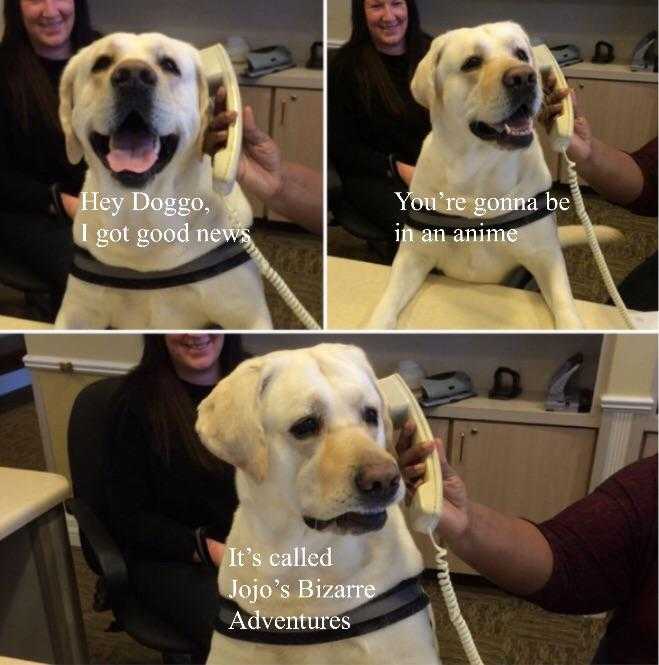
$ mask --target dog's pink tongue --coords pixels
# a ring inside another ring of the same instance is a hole
[[[159,151],[159,138],[145,132],[135,133],[124,132],[112,136],[110,140],[110,150],[107,156],[109,166],[115,172],[128,171],[138,173],[143,173],[149,170],[157,160]]]

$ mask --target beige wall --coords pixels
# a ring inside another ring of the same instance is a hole
[[[581,47],[584,60],[590,60],[596,42],[602,39],[613,43],[618,60],[629,61],[633,49],[644,34],[657,25],[657,4],[652,0],[530,0],[523,2],[516,0],[463,0],[459,2],[443,2],[436,0],[417,0],[422,23],[425,30],[434,35],[453,28],[476,25],[485,22],[504,20],[514,20],[522,24],[533,38],[551,45],[574,43]],[[328,0],[328,39],[346,40],[350,32],[350,2],[346,0]]]
[[[106,334],[59,334],[55,335],[37,334],[29,334],[25,335],[26,348],[29,355],[42,356],[56,356],[64,359],[90,359],[120,362],[137,362],[141,349],[141,335],[113,333]]]
[[[263,2],[259,0],[197,0],[193,2],[185,0],[162,2],[158,0],[115,0],[111,3],[104,0],[89,0],[90,12],[95,27],[104,33],[119,31],[141,32],[150,31],[163,32],[173,37],[185,40],[201,47],[223,40],[232,35],[240,35],[246,38],[252,49],[275,44],[282,44],[290,47],[297,62],[302,63],[308,58],[311,43],[323,38],[323,0],[279,0],[275,2]]]
[[[653,334],[630,334],[628,335],[617,335],[613,340],[613,351],[609,373],[603,387],[603,392],[611,395],[628,397],[643,396],[652,396],[656,403],[657,395],[657,336]]]
[[[67,448],[67,430],[71,408],[76,397],[83,387],[102,378],[103,374],[95,372],[74,372],[55,369],[32,369],[32,380],[47,464],[50,470],[69,476]],[[101,361],[124,369],[138,361],[142,344],[140,335],[108,334],[48,334],[31,334],[25,335],[28,362],[38,360],[50,360],[60,363],[86,364],[90,361]]]

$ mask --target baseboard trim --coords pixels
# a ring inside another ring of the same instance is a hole
[[[79,528],[77,521],[73,515],[67,513],[65,516],[66,520],[66,526],[68,534],[69,539],[71,546],[81,547],[80,535]]]
[[[79,373],[92,374],[104,376],[119,376],[124,375],[134,367],[133,363],[113,361],[107,361],[92,359],[68,358],[57,356],[51,356],[28,354],[23,359],[24,365],[31,370],[40,370],[53,371],[65,373]]]

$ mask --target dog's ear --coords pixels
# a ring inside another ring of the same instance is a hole
[[[197,140],[198,151],[202,158],[204,154],[204,144],[212,113],[208,89],[208,83],[201,66],[201,61],[198,55],[195,64],[199,111],[200,123],[199,134]]]
[[[411,91],[414,98],[419,104],[430,110],[434,100],[439,93],[439,85],[437,79],[437,68],[445,41],[443,35],[434,39],[424,58],[419,62],[411,83]]]
[[[260,357],[243,362],[227,377],[220,381],[207,398],[202,401],[198,408],[196,430],[202,442],[211,453],[246,472],[259,483],[265,478],[268,464],[268,453],[259,409],[261,379],[264,362]]]
[[[73,127],[72,118],[74,103],[74,84],[77,68],[81,61],[81,57],[86,49],[82,49],[78,54],[71,58],[65,68],[60,81],[59,94],[60,99],[59,110],[60,123],[65,137],[65,144],[67,156],[72,165],[80,162],[83,156],[83,149]]]

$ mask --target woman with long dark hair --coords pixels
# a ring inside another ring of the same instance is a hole
[[[127,558],[130,577],[140,600],[153,611],[178,628],[199,645],[200,656],[208,650],[212,633],[212,622],[217,612],[217,570],[237,504],[233,468],[214,457],[203,447],[195,432],[196,408],[222,377],[230,373],[246,356],[238,335],[145,335],[142,360],[126,377],[116,399],[113,414],[116,424],[112,439],[106,477],[107,497],[113,533]]]
[[[332,161],[341,176],[346,196],[355,207],[375,224],[392,233],[396,221],[400,221],[400,205],[394,192],[405,190],[409,184],[423,140],[430,130],[428,111],[416,103],[410,92],[410,81],[419,62],[428,50],[431,38],[422,31],[415,0],[352,0],[352,32],[349,41],[338,50],[330,65],[329,84],[328,150]]]
[[[71,219],[74,215],[85,169],[84,164],[70,165],[66,155],[63,136],[58,117],[58,87],[62,72],[71,56],[98,37],[98,33],[92,29],[86,0],[4,0],[4,32],[0,45],[0,240],[5,250],[27,266],[51,286],[51,307],[53,316],[58,309],[65,287],[72,255]]]

